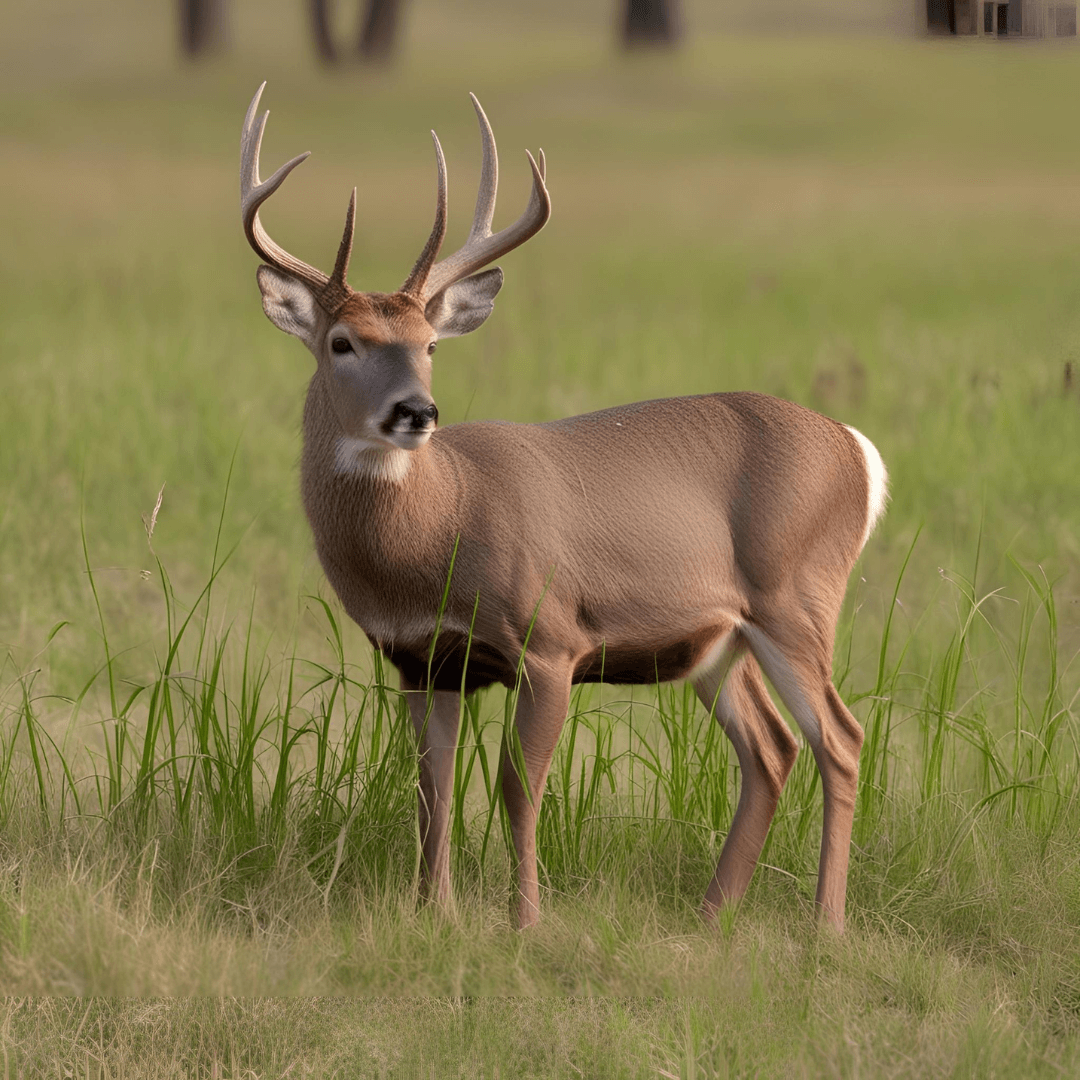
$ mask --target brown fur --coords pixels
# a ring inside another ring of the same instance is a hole
[[[332,316],[332,322],[346,322],[352,326],[361,340],[375,346],[384,346],[399,343],[410,343],[424,347],[434,338],[432,329],[424,317],[424,309],[417,299],[404,293],[386,294],[352,292]]]
[[[496,682],[512,686],[526,635],[530,635],[518,723],[530,775],[531,803],[511,769],[505,780],[522,878],[518,917],[523,926],[534,920],[538,902],[533,831],[536,810],[573,681],[652,682],[686,677],[716,641],[739,624],[757,624],[777,642],[817,709],[830,783],[844,788],[839,812],[827,812],[830,859],[845,862],[861,732],[830,686],[834,627],[867,517],[867,478],[860,448],[844,426],[793,404],[754,394],[725,394],[636,404],[547,424],[468,423],[439,430],[413,458],[403,483],[333,473],[335,430],[322,371],[313,378],[305,411],[302,492],[320,559],[346,610],[403,671],[406,687],[424,691],[429,681],[437,699]],[[795,754],[794,742],[769,701],[753,660],[745,656],[738,669],[730,706],[744,718],[744,732],[733,734],[743,771],[743,795],[728,845],[743,855],[722,859],[705,904],[706,913],[743,893]],[[445,834],[425,836],[426,887],[437,894],[449,886]],[[820,895],[827,918],[842,925],[842,889],[829,865],[820,878],[832,891]],[[433,644],[435,619],[454,557],[443,635]],[[466,635],[478,596],[466,671]],[[726,881],[725,865],[742,867]]]
[[[515,721],[526,773],[504,752],[502,784],[518,861],[517,921],[525,927],[539,916],[535,829],[544,784],[575,681],[651,682],[687,677],[733,741],[742,776],[738,808],[702,907],[707,918],[745,893],[796,753],[796,743],[769,698],[761,674],[768,676],[811,744],[823,781],[824,823],[816,900],[823,918],[842,929],[848,858],[862,732],[831,684],[833,638],[847,580],[871,523],[869,461],[852,431],[808,409],[757,394],[736,393],[638,403],[546,424],[468,423],[434,431],[430,354],[437,339],[471,332],[487,318],[503,280],[499,268],[477,272],[539,231],[550,215],[543,154],[529,158],[533,181],[529,204],[517,223],[491,236],[497,170],[494,135],[474,97],[485,155],[476,214],[464,249],[435,265],[446,224],[446,172],[438,140],[439,196],[434,230],[402,292],[354,293],[346,282],[355,211],[355,191],[333,273],[330,278],[280,249],[262,229],[257,210],[302,157],[260,182],[257,157],[266,117],[256,118],[261,87],[247,111],[241,141],[242,218],[249,243],[269,263],[258,271],[264,309],[275,325],[303,340],[318,361],[304,411],[301,493],[321,564],[347,612],[398,667],[420,745],[419,811],[425,895],[450,900],[448,829],[461,690],[517,682],[520,656],[527,650]],[[436,623],[445,589],[447,600],[437,641]]]

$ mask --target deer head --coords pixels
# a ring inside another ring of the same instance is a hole
[[[487,320],[503,281],[501,268],[482,269],[535,235],[550,217],[550,200],[545,184],[545,159],[541,150],[536,161],[527,151],[533,182],[529,203],[518,221],[493,235],[491,229],[498,183],[497,149],[491,127],[476,97],[470,95],[480,126],[484,158],[473,223],[464,246],[454,254],[436,263],[445,234],[447,219],[447,171],[439,139],[432,131],[438,168],[438,189],[435,222],[425,246],[403,285],[394,293],[356,292],[347,283],[356,209],[356,188],[352,193],[335,264],[329,276],[289,254],[269,237],[259,218],[260,207],[309,154],[304,153],[287,162],[264,182],[259,177],[259,152],[269,112],[256,116],[265,81],[250,102],[242,130],[240,179],[243,226],[250,245],[264,262],[257,274],[265,314],[280,329],[303,341],[330,382],[332,406],[341,431],[356,448],[414,450],[425,444],[436,427],[438,412],[431,395],[431,357],[439,339],[470,333]]]

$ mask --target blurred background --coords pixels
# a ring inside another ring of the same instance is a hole
[[[53,685],[72,686],[98,663],[98,629],[85,566],[94,567],[106,617],[133,673],[151,670],[152,639],[165,618],[144,522],[165,485],[152,543],[190,603],[209,574],[220,522],[222,552],[239,544],[222,580],[223,621],[249,610],[261,639],[318,651],[323,633],[304,596],[326,593],[296,492],[300,413],[311,357],[264,320],[237,205],[240,120],[257,85],[267,79],[263,175],[304,149],[314,153],[264,210],[273,237],[310,263],[330,267],[350,187],[360,189],[352,286],[387,291],[402,282],[431,227],[435,174],[428,129],[437,129],[449,160],[452,246],[470,223],[481,152],[467,92],[476,92],[493,123],[502,160],[498,226],[517,216],[529,190],[524,148],[545,148],[555,213],[545,232],[505,260],[507,284],[484,330],[439,349],[433,390],[444,422],[489,417],[533,422],[641,398],[747,388],[792,398],[859,427],[879,446],[892,473],[893,505],[860,565],[866,618],[880,620],[905,555],[920,534],[900,596],[912,623],[955,598],[941,583],[964,577],[989,592],[1016,580],[1010,557],[1056,581],[1066,646],[1075,653],[1080,527],[1077,437],[1080,420],[1080,258],[1077,253],[1080,71],[1069,7],[1022,0],[976,8],[969,0],[773,3],[639,0],[396,0],[186,0],[182,3],[7,0],[0,18],[0,643],[16,670],[45,665]],[[68,622],[44,655],[51,630]]]

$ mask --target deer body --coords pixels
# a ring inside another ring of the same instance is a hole
[[[317,433],[319,388],[312,387],[305,425],[302,494],[321,562],[347,612],[401,669],[424,674],[433,655],[431,677],[438,689],[457,690],[462,684],[461,647],[472,623],[472,659],[464,682],[468,691],[497,682],[512,687],[527,634],[530,653],[567,657],[577,682],[653,683],[687,677],[715,643],[800,571],[827,572],[840,599],[861,544],[868,498],[860,448],[847,429],[808,410],[756,394],[732,394],[641,403],[547,424],[469,423],[440,429],[414,458],[401,480],[333,469],[334,439]],[[829,440],[834,460],[802,458],[799,442]],[[449,595],[434,653],[435,622],[448,577]],[[755,460],[755,488],[743,491],[748,456]],[[782,421],[782,435],[764,433]],[[657,437],[666,443],[666,453],[657,454]]]
[[[435,265],[445,223],[445,170],[438,144],[440,201],[432,236],[405,286],[395,294],[353,293],[345,283],[356,193],[334,274],[328,278],[283,252],[262,232],[257,209],[301,157],[261,184],[256,160],[265,118],[254,128],[257,94],[246,119],[242,156],[242,202],[248,239],[269,264],[258,272],[264,307],[274,324],[302,339],[318,360],[305,405],[301,491],[320,561],[347,612],[399,669],[421,747],[419,806],[425,893],[450,898],[448,824],[462,690],[517,682],[520,657],[526,656],[516,718],[525,776],[504,755],[503,787],[518,863],[517,921],[524,927],[538,916],[535,827],[546,777],[575,682],[651,683],[687,677],[733,741],[742,774],[739,805],[703,906],[706,916],[744,894],[798,748],[760,678],[763,668],[804,733],[822,773],[825,813],[817,902],[825,919],[842,928],[849,845],[862,732],[830,683],[833,639],[848,576],[884,504],[886,476],[880,457],[863,435],[800,406],[752,393],[730,393],[638,403],[545,424],[467,423],[436,429],[430,358],[436,339],[470,331],[486,319],[503,278],[499,269],[474,272],[540,229],[549,212],[541,154],[529,208],[513,227],[490,235],[497,167],[491,130],[477,104],[486,158],[473,229],[463,251]]]

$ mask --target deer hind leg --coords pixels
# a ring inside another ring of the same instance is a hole
[[[824,801],[823,828],[816,899],[819,916],[838,930],[843,931],[848,866],[863,730],[842,701],[831,680],[831,635],[808,633],[791,634],[769,633],[757,627],[744,626],[742,630],[757,660],[797,722],[813,752],[821,776]]]
[[[418,818],[422,853],[420,891],[423,898],[447,904],[451,899],[450,866],[448,831],[454,791],[454,776],[460,714],[460,694],[455,691],[423,691],[407,682],[403,677],[401,681],[418,741],[419,761]]]
[[[536,662],[527,662],[526,678],[522,679],[515,719],[518,747],[513,749],[504,741],[500,768],[502,792],[509,819],[516,857],[518,885],[517,896],[512,904],[519,930],[537,923],[539,916],[539,888],[536,851],[536,827],[547,776],[558,739],[564,725],[569,705],[572,671],[570,667],[547,670]],[[521,764],[526,776],[518,775]]]
[[[738,636],[717,666],[693,679],[694,688],[705,705],[710,708],[732,743],[740,766],[740,789],[738,805],[713,878],[702,904],[702,916],[711,921],[722,904],[737,902],[746,891],[765,842],[779,797],[797,756],[798,745],[770,699],[755,659],[745,651],[745,642]]]

